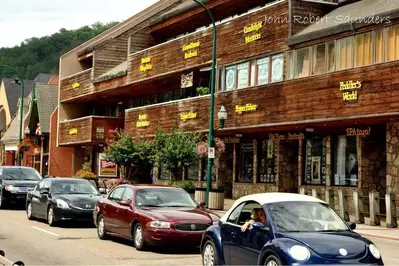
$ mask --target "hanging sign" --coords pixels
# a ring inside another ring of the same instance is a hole
[[[148,127],[150,124],[150,122],[149,122],[146,114],[141,114],[143,115],[139,115],[139,118],[137,122],[136,123],[136,127],[139,128]]]
[[[356,101],[358,98],[358,90],[360,90],[362,86],[362,85],[361,81],[357,81],[349,80],[351,81],[341,82],[340,83],[340,91],[342,92],[343,100],[346,101]]]
[[[186,75],[181,75],[181,88],[188,88],[193,86],[193,72],[190,73]]]
[[[151,58],[149,57],[145,57],[147,58],[142,58],[141,61],[140,70],[141,72],[145,72],[149,70],[152,70],[153,68],[151,61]]]
[[[99,153],[99,172],[98,170],[99,176],[106,177],[117,177],[117,165],[113,162],[109,161],[105,159],[105,154],[103,153]]]
[[[208,151],[208,158],[210,159],[214,159],[215,157],[215,148],[213,147],[211,148],[209,148]]]

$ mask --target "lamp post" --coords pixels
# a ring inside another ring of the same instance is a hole
[[[20,112],[20,116],[19,135],[19,143],[23,142],[22,141],[22,134],[23,116],[24,97],[24,83],[23,79],[21,75],[15,68],[5,65],[0,65],[0,67],[8,68],[9,69],[15,72],[18,77],[19,80],[21,85],[21,95]],[[21,161],[22,159],[21,154],[22,153],[18,152],[18,166],[21,166]]]
[[[212,23],[213,29],[213,38],[212,59],[211,74],[210,95],[211,93],[210,100],[210,118],[209,122],[208,143],[208,150],[213,147],[213,133],[214,127],[213,129],[214,107],[214,100],[215,86],[216,64],[216,48],[217,34],[215,21],[213,16],[210,10],[203,3],[198,0],[192,0],[199,5],[203,7],[210,18]],[[211,185],[212,160],[208,155],[207,172],[206,198],[206,206],[208,206],[209,200],[209,196]]]

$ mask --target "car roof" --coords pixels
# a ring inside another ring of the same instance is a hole
[[[25,169],[33,169],[37,170],[36,169],[32,167],[22,166],[0,166],[0,168],[11,169],[18,169],[16,168]]]
[[[82,180],[83,181],[88,179],[76,178],[47,178],[47,180],[50,180],[54,182],[70,181]],[[46,180],[45,178],[44,180]]]
[[[244,202],[253,201],[257,202],[262,205],[266,204],[282,202],[291,202],[295,201],[312,202],[326,203],[321,200],[311,196],[294,193],[292,193],[270,192],[272,193],[263,193],[247,195],[242,197],[235,201],[233,205],[224,215],[221,220],[223,221],[227,221],[227,218],[234,209],[239,205]]]
[[[150,184],[133,184],[135,185],[130,185],[136,188],[137,189],[145,189],[158,188],[175,189],[180,189],[182,188],[171,186],[166,185]]]

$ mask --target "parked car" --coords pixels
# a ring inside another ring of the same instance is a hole
[[[201,243],[201,250],[203,265],[266,265],[270,266],[285,265],[303,265],[328,264],[332,265],[345,264],[357,264],[384,265],[378,248],[371,241],[352,231],[357,227],[354,223],[346,222],[324,202],[313,197],[298,194],[282,193],[265,193],[245,196],[236,201],[229,211],[220,219],[219,224],[209,227],[204,234]],[[256,208],[267,215],[264,223],[255,221],[247,230],[242,230],[242,226],[250,219],[251,211]]]
[[[184,244],[198,246],[205,230],[210,226],[218,222],[220,217],[203,209],[184,189],[164,186],[140,185],[132,185],[124,184],[116,187],[105,197],[99,201],[93,214],[97,228],[98,238],[105,239],[111,235],[134,240],[134,244],[137,250],[142,250],[148,245]]]
[[[92,222],[93,212],[97,202],[101,197],[100,192],[87,180],[75,178],[49,178],[43,180],[36,186],[34,190],[28,193],[26,204],[26,211],[28,219],[38,218],[45,219],[51,227],[61,221],[81,221]]]
[[[9,204],[7,203],[25,203],[26,201],[27,193],[33,189],[43,178],[36,169],[30,167],[12,166],[0,166],[0,208],[3,208]]]

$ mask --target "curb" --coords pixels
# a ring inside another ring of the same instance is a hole
[[[394,237],[384,236],[371,234],[365,233],[356,232],[359,233],[361,235],[365,236],[378,238],[383,239],[397,241],[399,241],[399,237]]]

